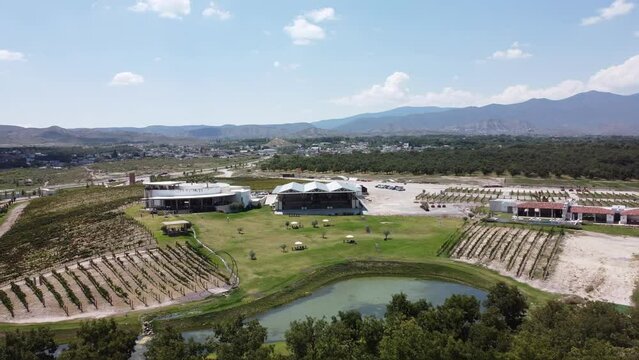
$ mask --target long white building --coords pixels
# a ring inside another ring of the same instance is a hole
[[[238,204],[245,208],[251,204],[250,193],[250,189],[246,187],[236,186],[232,186],[226,183],[189,183],[181,181],[159,181],[144,183],[144,200],[147,208],[159,210],[187,211],[196,212],[218,211],[229,212],[231,209],[231,204]]]

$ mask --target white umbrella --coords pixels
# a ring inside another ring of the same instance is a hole
[[[323,219],[322,222],[327,223],[331,221],[328,219]]]
[[[348,239],[352,239],[355,237],[352,235],[347,235],[346,238]]]
[[[297,222],[293,221],[295,222],[291,222],[290,225],[296,225],[299,223]]]
[[[295,245],[302,245],[304,244],[300,241],[295,242]]]

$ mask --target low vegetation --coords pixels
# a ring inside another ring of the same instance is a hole
[[[142,191],[140,186],[111,188],[94,187],[63,191],[55,196],[35,199],[31,201],[15,224],[2,238],[0,249],[4,255],[0,259],[0,283],[13,279],[19,279],[27,275],[62,264],[108,252],[154,244],[153,238],[146,229],[118,209],[125,205],[138,200]]]
[[[458,236],[451,237],[440,249],[439,254],[469,261],[504,270],[516,277],[523,277],[529,279],[547,279],[551,273],[559,252],[565,231],[561,228],[550,228],[515,226],[506,226],[477,222],[469,224],[463,228]]]
[[[164,248],[141,251],[137,250],[92,259],[52,271],[50,275],[41,275],[37,283],[29,278],[23,283],[14,283],[6,290],[14,294],[6,296],[7,304],[12,304],[18,301],[23,304],[24,309],[12,309],[11,316],[20,319],[30,319],[36,321],[46,320],[50,317],[60,317],[83,314],[89,316],[95,311],[110,308],[114,313],[146,308],[152,305],[162,305],[188,295],[198,299],[200,293],[226,286],[227,277],[216,265],[200,255],[195,248],[187,244],[177,243],[172,246],[168,245]],[[47,308],[43,318],[29,314],[29,309],[43,311],[47,298],[58,303],[58,309]],[[23,293],[21,286],[31,288],[30,293]]]
[[[181,359],[199,360],[212,356],[218,359],[271,359],[276,360],[339,359],[394,360],[434,359],[448,360],[481,359],[546,359],[567,360],[590,359],[633,359],[639,356],[639,336],[635,328],[638,311],[634,308],[629,315],[619,313],[612,304],[590,302],[578,307],[553,300],[530,310],[525,297],[516,287],[497,282],[490,290],[483,305],[473,296],[454,295],[445,300],[443,304],[435,306],[423,300],[411,301],[403,294],[395,294],[388,304],[384,318],[365,317],[356,311],[340,312],[328,319],[308,318],[292,322],[286,334],[284,344],[267,344],[267,330],[255,320],[245,321],[242,316],[216,323],[213,327],[215,335],[203,343],[185,342],[179,333],[170,327],[159,329],[159,333],[149,345],[148,360]]]
[[[328,154],[311,157],[299,156],[276,156],[261,164],[263,170],[288,170],[298,169],[321,172],[356,172],[399,173],[453,175],[493,174],[500,175],[508,174],[542,178],[567,176],[573,178],[620,180],[639,179],[639,167],[636,162],[639,157],[639,145],[634,138],[566,138],[490,137],[458,137],[450,140],[455,145],[445,144],[418,151],[383,153],[379,152],[330,155]],[[589,156],[573,156],[586,148],[589,149]]]

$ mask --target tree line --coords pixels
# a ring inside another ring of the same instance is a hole
[[[276,156],[260,165],[265,170],[290,170],[299,169],[318,172],[406,173],[432,175],[471,175],[476,174],[493,175],[506,175],[534,177],[568,176],[574,178],[620,180],[639,179],[639,142],[634,138],[514,138],[473,137],[464,139],[471,144],[466,144],[458,138],[454,146],[448,146],[428,148],[418,151],[405,151],[384,153],[377,151],[368,153],[356,152],[349,154],[323,154],[309,157],[297,155],[288,155]]]
[[[285,351],[276,351],[273,345],[266,344],[267,330],[256,320],[247,321],[241,317],[214,325],[214,336],[205,342],[185,341],[178,331],[170,327],[161,327],[149,344],[145,355],[148,360],[202,360],[212,356],[219,360],[415,360],[423,359],[456,360],[508,359],[535,360],[598,360],[639,359],[639,311],[634,307],[627,313],[619,312],[615,305],[601,302],[588,302],[577,305],[553,300],[530,310],[525,298],[516,287],[500,283],[489,290],[483,304],[473,296],[453,295],[437,307],[424,300],[410,301],[405,294],[395,294],[386,307],[386,315],[382,318],[361,315],[358,311],[339,312],[337,316],[326,319],[308,318],[292,322],[285,335]],[[128,359],[132,352],[136,334],[120,327],[112,320],[97,320],[82,324],[75,338],[58,359],[75,360]],[[39,360],[52,359],[57,346],[49,329],[41,328],[23,332],[6,333],[4,343],[0,343],[0,360]]]

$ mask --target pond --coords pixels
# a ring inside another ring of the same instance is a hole
[[[484,291],[465,285],[443,281],[396,277],[364,277],[342,281],[320,288],[311,295],[274,309],[256,317],[264,327],[268,329],[268,342],[283,341],[285,333],[292,321],[304,319],[308,316],[319,318],[325,317],[329,319],[340,311],[357,310],[364,315],[383,316],[387,305],[390,301],[393,294],[404,292],[412,302],[423,298],[435,305],[440,305],[450,296],[455,294],[476,296],[482,302],[487,295]],[[197,341],[203,341],[212,334],[212,330],[199,330],[182,333],[186,339],[192,338]]]

